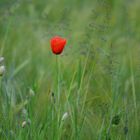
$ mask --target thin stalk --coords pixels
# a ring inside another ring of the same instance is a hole
[[[138,123],[137,120],[137,109],[136,96],[135,84],[134,75],[133,64],[132,59],[132,55],[130,55],[130,67],[131,77],[132,91],[133,99],[134,105],[135,113],[136,127]]]
[[[60,72],[60,61],[59,56],[56,56],[56,66],[57,64],[56,68],[57,67],[56,71],[57,83],[57,102],[56,102],[57,104],[56,108],[56,112],[57,120],[56,118],[57,124],[57,131],[56,129],[57,135],[55,136],[57,136],[56,140],[57,138],[59,140],[61,136],[60,132],[61,134],[60,130],[61,132],[60,126],[61,128],[61,110],[60,95],[60,75],[61,77]]]
[[[4,37],[1,47],[0,52],[1,57],[2,56],[4,51],[5,45],[8,38],[8,34],[11,23],[11,21],[10,21],[7,26],[7,27]]]
[[[105,122],[105,121],[104,117],[102,123],[100,130],[100,132],[98,140],[101,140],[103,131],[104,126]]]
[[[80,84],[78,92],[78,97],[77,106],[79,101],[80,95],[80,94],[83,82],[86,69],[89,56],[90,52],[90,47],[88,51],[88,52],[84,66],[83,72],[81,78]]]
[[[56,71],[57,79],[57,99],[59,105],[60,99],[60,84],[59,86],[60,78],[60,69],[59,58],[58,57],[60,56],[56,56],[56,66],[57,64],[56,68],[57,67]]]
[[[84,99],[81,111],[81,113],[82,115],[85,107],[88,91],[90,83],[89,85],[89,83],[92,76],[93,65],[92,65],[89,77],[87,81],[87,88],[84,95],[84,97],[83,101]]]

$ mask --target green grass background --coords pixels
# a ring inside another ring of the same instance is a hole
[[[0,0],[0,56],[5,57],[6,74],[0,78],[0,140],[92,140],[139,140],[140,134],[140,71],[140,20],[139,16],[140,10],[140,0],[69,0]],[[50,45],[50,38],[57,35],[67,38],[67,44],[63,53],[57,57],[51,52]],[[65,112],[68,112],[68,117],[64,120],[61,119]],[[23,129],[22,124],[25,120],[27,124]]]

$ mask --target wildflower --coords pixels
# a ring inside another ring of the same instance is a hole
[[[67,119],[69,115],[68,112],[65,112],[63,115],[61,120],[63,121]]]
[[[50,41],[52,52],[57,55],[62,53],[63,50],[65,46],[67,41],[65,41],[67,40],[58,36],[54,36],[56,37],[53,37]]]
[[[3,76],[6,70],[5,71],[5,66],[3,65],[1,66],[0,67],[0,76]]]

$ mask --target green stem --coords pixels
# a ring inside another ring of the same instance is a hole
[[[59,106],[60,98],[60,84],[59,86],[60,78],[60,69],[59,62],[59,58],[58,57],[60,56],[56,56],[56,62],[57,68],[56,72],[57,82],[57,102]]]
[[[56,129],[57,133],[56,135],[58,140],[60,137],[60,132],[61,134],[60,130],[61,132],[60,128],[60,124],[61,112],[60,108],[61,110],[60,101],[60,61],[59,63],[60,59],[59,61],[59,56],[56,56],[56,68],[57,66],[56,71],[57,86],[56,89],[57,87],[57,93],[56,91],[57,95],[57,99],[56,103],[57,103],[56,109],[56,113],[57,119],[56,118],[57,124],[57,131]]]
[[[134,76],[133,63],[132,59],[132,55],[130,52],[130,66],[131,78],[132,92],[133,100],[134,104],[135,114],[136,125],[138,128],[137,123],[138,125],[137,118],[137,108],[136,95],[135,82]]]

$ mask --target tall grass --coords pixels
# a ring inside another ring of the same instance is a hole
[[[4,75],[0,77],[0,140],[27,140],[31,139],[36,140],[90,140],[139,140],[140,122],[139,115],[140,107],[139,98],[140,85],[139,74],[140,70],[139,43],[140,20],[138,15],[140,11],[140,4],[139,0],[135,0],[132,2],[128,0],[123,1],[119,0],[99,0],[95,1],[89,0],[85,1],[81,0],[76,0],[66,1],[62,0],[58,1],[40,1],[36,0],[32,1],[27,0],[11,1],[0,0],[0,55],[5,58],[3,65],[7,68]],[[68,42],[66,47],[63,53],[57,57],[51,52],[50,45],[50,38],[55,35],[59,35],[67,38]]]

